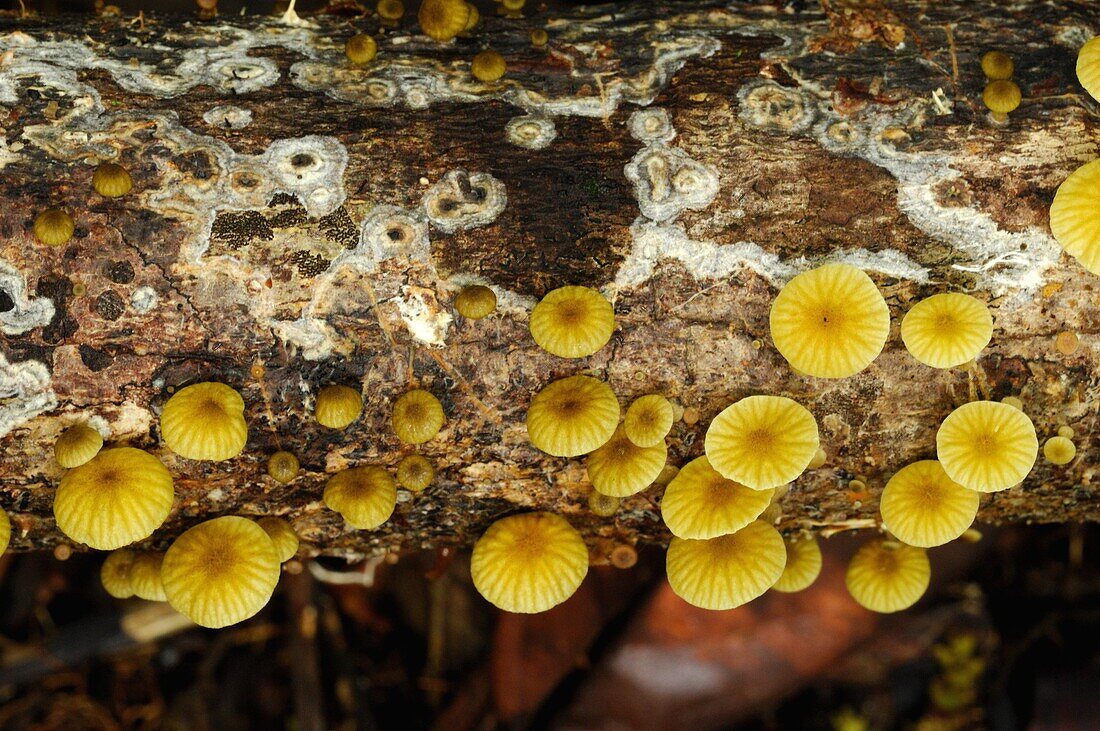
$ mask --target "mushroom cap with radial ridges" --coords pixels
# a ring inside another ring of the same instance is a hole
[[[610,302],[595,289],[581,286],[565,286],[549,292],[533,309],[530,316],[529,327],[532,337],[541,348],[554,355],[564,358],[579,358],[589,356],[600,350],[611,338],[615,325],[614,309]]]
[[[351,37],[346,41],[345,48],[345,54],[349,61],[354,65],[363,65],[374,60],[377,54],[377,44],[374,38],[367,34],[358,34]]]
[[[491,288],[481,285],[470,285],[462,289],[455,298],[454,305],[457,312],[467,319],[476,320],[486,317],[496,310],[497,302],[497,297]]]
[[[707,457],[702,456],[686,464],[668,484],[661,502],[661,512],[665,523],[674,536],[687,539],[708,539],[736,532],[758,518],[770,504],[775,490],[755,490],[725,478],[712,468]]]
[[[885,539],[873,539],[858,550],[851,560],[846,573],[846,584],[849,592],[858,604],[869,610],[881,613],[890,613],[903,610],[915,604],[926,591],[930,580],[930,566],[925,549]]]
[[[623,428],[628,438],[635,444],[641,447],[655,446],[663,441],[671,429],[674,419],[674,411],[670,402],[661,394],[649,394],[638,398],[628,408],[624,418]]]
[[[1076,63],[1076,75],[1081,85],[1093,99],[1100,101],[1100,37],[1094,37],[1081,46]]]
[[[908,545],[925,548],[943,545],[961,536],[973,523],[979,507],[980,494],[957,483],[946,474],[939,462],[932,460],[923,460],[903,467],[887,483],[880,497],[880,511],[885,528],[899,540]]]
[[[758,395],[745,398],[728,407],[716,416],[708,428],[705,439],[705,452],[712,467],[726,478],[758,490],[773,488],[793,481],[804,471],[813,459],[819,446],[818,427],[813,415],[804,407],[791,399],[780,396]]]
[[[499,52],[492,50],[484,50],[475,55],[471,62],[471,73],[477,80],[488,83],[496,81],[503,77],[506,71],[506,63],[504,58]]]
[[[131,570],[136,554],[132,551],[125,549],[119,549],[110,553],[104,560],[101,566],[100,573],[101,584],[110,596],[119,599],[125,599],[135,595],[131,580]]]
[[[990,81],[983,90],[982,99],[986,107],[996,115],[1005,115],[1015,110],[1019,105],[1022,99],[1022,95],[1019,86],[1010,80],[1003,79]]]
[[[333,475],[327,482],[323,494],[323,500],[326,506],[342,515],[349,525],[358,530],[373,530],[387,521],[396,507],[396,484],[391,476],[385,469],[375,466],[366,466],[346,469]]]
[[[68,242],[75,231],[75,224],[69,213],[60,208],[49,208],[39,213],[34,222],[33,227],[36,238],[40,243],[50,246],[59,246]]]
[[[704,609],[721,610],[736,608],[760,596],[773,586],[782,574],[786,560],[786,551],[782,537],[775,528],[762,521],[754,521],[738,532],[706,540],[672,538],[666,557],[666,571],[669,584],[676,595],[693,605]]]
[[[11,530],[10,520],[6,512],[0,507],[0,554],[3,554],[6,550],[10,542]]]
[[[405,456],[399,463],[396,472],[397,482],[403,487],[413,492],[420,492],[430,485],[435,476],[435,470],[430,460],[419,454]]]
[[[960,406],[944,419],[937,433],[937,456],[941,465],[950,478],[964,487],[980,492],[995,492],[1009,488],[1021,482],[1034,466],[1038,452],[1038,442],[1033,423],[1025,413],[1007,404],[989,401],[977,401]]]
[[[297,554],[300,543],[299,539],[291,524],[283,518],[274,516],[268,516],[260,519],[256,522],[265,532],[271,540],[273,544],[280,563],[286,562]]]
[[[1011,58],[1006,54],[1000,51],[989,51],[982,56],[981,65],[984,74],[990,80],[999,80],[1010,79],[1014,71],[1014,64]]]
[[[78,424],[69,428],[59,436],[54,445],[54,451],[55,459],[62,468],[70,469],[84,464],[99,453],[103,445],[103,439],[99,432],[86,424]]]
[[[346,428],[357,419],[361,413],[363,404],[362,397],[358,391],[345,385],[335,384],[323,387],[317,394],[314,411],[317,422],[324,427],[341,430]]]
[[[418,12],[418,21],[423,33],[436,41],[449,41],[465,30],[469,16],[469,5],[463,0],[423,0]]]
[[[605,383],[589,376],[572,376],[548,384],[532,398],[526,417],[526,425],[532,444],[545,453],[560,457],[574,457],[591,452],[609,441],[616,430],[620,412],[619,404],[611,388]]]
[[[1100,160],[1094,160],[1076,169],[1059,185],[1050,208],[1049,214],[1051,231],[1061,247],[1091,273],[1100,275],[1100,213]]]
[[[381,19],[392,21],[401,19],[405,12],[405,8],[404,3],[400,0],[379,0],[376,6],[376,11]]]
[[[445,416],[441,402],[431,393],[423,389],[413,389],[401,395],[393,405],[392,424],[395,432],[401,441],[408,444],[422,444],[435,437],[445,422]]]
[[[1076,455],[1076,448],[1071,439],[1063,436],[1056,436],[1046,440],[1043,446],[1043,450],[1044,458],[1049,462],[1055,465],[1065,465],[1072,461]]]
[[[792,367],[801,373],[821,378],[841,378],[853,375],[867,367],[882,351],[890,329],[889,309],[874,282],[861,270],[848,264],[827,264],[796,276],[783,287],[773,303],[770,313],[770,328],[773,341],[780,353]]]
[[[817,540],[813,536],[785,541],[787,556],[786,564],[782,574],[773,586],[773,590],[783,593],[792,593],[801,591],[812,585],[819,575],[823,564],[822,554]]]
[[[146,538],[162,524],[171,510],[174,494],[172,477],[166,467],[154,456],[137,448],[119,447],[102,451],[88,462],[65,473],[54,496],[53,509],[58,529],[73,540],[99,550],[112,550]]]
[[[976,358],[991,340],[993,329],[993,319],[987,306],[975,297],[958,293],[945,293],[932,296],[919,302],[910,309],[903,318],[900,329],[903,342],[911,355],[923,364],[938,368],[949,368],[958,366]]]
[[[161,433],[165,444],[174,453],[190,460],[223,461],[239,455],[244,449],[248,436],[247,424],[244,418],[244,400],[236,390],[222,383],[214,382],[201,382],[184,387],[171,396],[164,406],[160,418]]]
[[[667,461],[667,449],[663,441],[651,447],[639,447],[628,439],[623,429],[619,427],[608,441],[590,453],[586,461],[587,474],[595,490],[612,497],[626,497],[643,491],[655,481]]]
[[[117,163],[106,162],[99,165],[93,173],[92,184],[97,193],[102,196],[112,198],[123,196],[132,189],[132,179],[128,171]]]
[[[621,498],[605,495],[593,489],[590,491],[587,502],[589,508],[592,513],[600,517],[611,517],[618,511],[621,505]]]
[[[469,13],[466,25],[463,32],[468,33],[476,27],[480,21],[480,13],[475,5],[470,2],[466,2]]]
[[[265,530],[252,520],[234,516],[222,516],[196,525],[184,532],[174,541],[165,554],[161,574],[168,603],[179,612],[202,627],[219,628],[238,623],[255,615],[268,603],[280,577],[280,561],[275,547]]]
[[[161,570],[165,554],[157,552],[139,552],[134,556],[130,569],[130,583],[135,596],[150,601],[167,601],[163,583]]]
[[[478,591],[487,601],[503,610],[516,613],[535,613],[545,611],[563,602],[575,593],[588,572],[588,550],[579,533],[561,516],[546,512],[536,512],[505,517],[492,524],[474,545],[470,566],[471,576]]]
[[[294,480],[300,470],[300,463],[296,456],[289,452],[280,450],[274,453],[269,457],[267,465],[267,471],[270,477],[280,483],[286,484]]]

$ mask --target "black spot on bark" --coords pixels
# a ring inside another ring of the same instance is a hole
[[[52,299],[55,309],[54,319],[42,330],[42,339],[49,344],[57,344],[72,336],[79,328],[78,324],[71,316],[67,309],[67,303],[72,294],[73,284],[68,278],[58,274],[50,274],[40,278],[37,283],[36,290],[38,295]]]
[[[80,345],[79,350],[82,361],[87,368],[94,372],[99,372],[109,367],[112,363],[112,357],[108,354],[104,352],[87,345]]]
[[[97,299],[95,305],[95,309],[98,314],[105,319],[111,321],[116,320],[122,315],[125,310],[125,304],[120,296],[112,290],[106,290]]]
[[[108,267],[108,276],[111,281],[120,284],[127,284],[131,282],[135,279],[135,273],[133,267],[128,261],[120,260],[111,263]]]

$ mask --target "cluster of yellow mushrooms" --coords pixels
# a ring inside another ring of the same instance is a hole
[[[110,553],[101,567],[102,584],[114,596],[166,601],[200,625],[217,628],[247,619],[266,605],[278,581],[281,564],[297,553],[299,540],[290,524],[279,518],[216,517],[187,529],[164,554],[125,548],[149,537],[166,521],[174,502],[173,476],[159,458],[127,445],[103,449],[103,438],[93,427],[78,423],[55,442],[56,461],[65,470],[53,500],[57,526],[69,539]],[[711,420],[701,455],[667,479],[660,512],[673,537],[667,553],[667,577],[675,593],[695,606],[716,610],[737,607],[772,589],[788,593],[809,587],[820,571],[823,557],[813,536],[783,537],[764,515],[792,481],[825,463],[814,415],[798,402],[780,395],[751,395],[730,405]],[[931,572],[925,549],[952,541],[971,528],[982,494],[1009,489],[1027,477],[1039,453],[1036,431],[1017,398],[963,404],[944,418],[935,439],[936,458],[901,466],[881,491],[880,512],[886,535],[866,543],[851,560],[846,581],[854,600],[873,611],[894,612],[914,604],[927,588]],[[584,457],[595,497],[588,502],[597,515],[613,515],[619,500],[647,489],[668,471],[665,440],[677,416],[675,406],[658,393],[634,400],[620,421],[620,402],[606,382],[579,373],[550,383],[532,397],[525,419],[530,443],[549,456]],[[797,373],[818,378],[843,379],[864,370],[883,350],[890,330],[890,310],[874,282],[859,268],[833,262],[800,274],[783,286],[771,308],[769,325],[775,348]],[[509,612],[545,611],[572,596],[586,575],[590,557],[581,535],[559,514],[532,512],[502,518],[489,527],[474,546],[470,570],[477,590],[491,603]],[[242,454],[249,434],[240,393],[223,383],[202,382],[176,390],[161,409],[160,430],[164,446],[186,460],[224,461]],[[945,292],[920,301],[903,316],[900,329],[905,348],[920,364],[950,369],[973,361],[992,339],[994,321],[985,303],[967,294]],[[530,312],[529,331],[536,345],[562,359],[586,358],[608,344],[616,325],[613,305],[593,288],[569,285],[549,292]],[[427,488],[435,474],[432,462],[419,454],[401,460],[394,476],[375,464],[344,469],[327,479],[322,501],[356,530],[373,530],[395,511],[397,483],[414,492]],[[1100,275],[1100,160],[1076,170],[1060,187],[1051,210],[1051,226],[1059,242],[1089,270]],[[402,442],[417,446],[434,438],[446,421],[443,406],[429,391],[413,388],[393,403],[391,427]],[[364,406],[359,389],[332,383],[315,394],[314,417],[325,428],[343,430],[358,419]],[[418,19],[432,38],[449,39],[476,23],[476,10],[461,0],[424,0]],[[62,245],[73,235],[73,220],[59,208],[39,214],[33,230],[42,244]],[[494,291],[481,285],[464,288],[453,301],[458,313],[472,320],[486,317],[497,308]],[[104,162],[95,172],[92,185],[103,196],[125,196],[133,182],[121,166]],[[1077,71],[1085,88],[1100,99],[1100,44],[1100,38],[1084,45]],[[1075,457],[1072,430],[1064,426],[1043,447],[1048,461],[1064,465]],[[296,456],[282,450],[270,456],[267,471],[274,480],[290,483],[300,471]],[[989,54],[981,65],[994,84],[1011,76],[1013,63],[1002,54]],[[346,47],[352,62],[369,61],[377,50],[371,38],[357,35]],[[378,3],[381,17],[399,19],[404,8],[396,0]],[[0,510],[0,550],[8,544],[11,524]]]

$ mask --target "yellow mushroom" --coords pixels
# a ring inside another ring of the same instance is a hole
[[[1072,439],[1075,435],[1073,428],[1066,425],[1061,425],[1057,430],[1057,435],[1068,439]]]
[[[981,65],[984,75],[990,80],[1006,80],[1012,77],[1014,70],[1014,64],[1011,58],[1005,53],[998,51],[989,51],[982,56]]]
[[[136,554],[132,551],[125,549],[117,549],[108,555],[101,566],[100,573],[101,584],[110,596],[119,599],[129,598],[135,594],[131,581],[131,570]]]
[[[1085,43],[1079,51],[1076,64],[1076,72],[1079,82],[1092,98],[1100,102],[1100,37],[1094,37]]]
[[[665,523],[674,536],[687,539],[708,539],[736,532],[758,518],[769,505],[775,493],[775,489],[755,490],[725,478],[712,468],[705,455],[686,464],[668,484],[661,502],[661,512]]]
[[[924,549],[885,539],[873,539],[860,548],[850,562],[846,575],[846,584],[849,592],[858,604],[869,610],[882,613],[892,613],[908,608],[917,602],[927,589],[930,579],[930,565]]]
[[[387,521],[396,507],[396,484],[388,472],[378,466],[366,466],[346,469],[333,475],[327,482],[323,494],[323,501],[328,508],[341,514],[350,526],[359,530],[373,530]]]
[[[300,545],[300,541],[291,524],[285,519],[274,516],[268,516],[260,519],[256,522],[265,532],[273,543],[278,559],[280,563],[286,562],[295,556]]]
[[[300,469],[299,461],[292,453],[285,451],[277,451],[269,457],[267,465],[267,471],[269,475],[278,482],[286,484],[292,481],[297,475]]]
[[[403,458],[398,465],[396,472],[397,482],[403,487],[413,492],[420,492],[429,486],[435,477],[435,470],[430,460],[421,455],[413,454]]]
[[[826,452],[820,446],[816,451],[807,468],[808,469],[818,469],[824,465],[828,458]]]
[[[773,340],[780,353],[795,370],[808,375],[825,378],[841,378],[853,375],[867,367],[882,351],[890,328],[889,309],[874,282],[861,269],[845,264],[827,264],[796,276],[785,285],[776,298],[770,311],[770,327]]]
[[[803,538],[785,540],[787,557],[786,564],[782,574],[773,586],[773,590],[784,593],[792,593],[801,591],[809,587],[819,576],[823,562],[821,550],[815,537],[810,536]]]
[[[550,291],[531,311],[529,326],[532,337],[540,347],[554,355],[565,358],[579,358],[594,354],[610,341],[615,325],[614,308],[599,292],[591,288],[578,286],[567,286]]]
[[[162,602],[167,600],[164,588],[161,572],[165,554],[157,552],[140,552],[134,555],[130,568],[130,584],[135,596],[145,600]]]
[[[111,198],[119,197],[128,193],[132,188],[132,179],[128,171],[122,166],[115,163],[105,162],[97,166],[92,179],[93,187],[99,195]]]
[[[978,401],[963,405],[953,411],[942,423],[937,433],[937,456],[944,470],[950,478],[964,487],[980,492],[994,492],[1010,488],[1023,480],[1033,467],[1038,451],[1038,442],[1033,423],[1023,412],[1007,404],[988,401]]]
[[[1001,399],[1001,403],[1008,405],[1021,411],[1024,411],[1024,405],[1021,399],[1017,397],[1013,396],[1009,396]]]
[[[562,516],[545,512],[535,512],[506,517],[494,522],[475,544],[471,558],[470,571],[476,589],[488,601],[503,610],[516,613],[535,613],[548,610],[572,596],[583,581],[588,569],[588,550],[579,533]]]
[[[274,544],[265,531],[252,520],[234,516],[222,516],[193,526],[175,540],[165,554],[161,572],[167,602],[179,612],[202,627],[219,628],[234,624],[254,616],[267,604],[280,577],[280,562]]]
[[[457,312],[467,319],[477,320],[486,317],[496,310],[497,302],[496,294],[488,287],[481,285],[471,285],[463,288],[455,298],[454,305]]]
[[[672,538],[666,557],[666,571],[669,584],[676,595],[693,605],[704,609],[725,610],[740,606],[760,596],[776,583],[782,574],[786,560],[786,551],[782,537],[773,527],[762,521],[754,521],[738,532],[706,540]]]
[[[204,382],[190,385],[177,391],[165,404],[160,419],[161,433],[166,446],[181,457],[197,460],[222,461],[235,457],[243,451],[248,437],[243,398],[236,390],[224,384],[215,382]]]
[[[1065,465],[1072,461],[1076,455],[1076,448],[1074,444],[1070,439],[1063,436],[1055,436],[1045,441],[1043,448],[1044,458],[1053,465]]]
[[[349,61],[354,65],[364,65],[374,60],[377,54],[377,44],[373,37],[367,34],[361,33],[353,36],[346,41],[345,48],[345,54]]]
[[[534,47],[540,48],[544,46],[548,43],[548,34],[546,30],[539,28],[531,30],[530,35],[530,39]]]
[[[592,513],[600,517],[611,517],[619,510],[621,503],[621,498],[606,495],[594,489],[589,493],[588,500],[588,506]]]
[[[779,396],[758,395],[745,398],[728,407],[714,418],[707,431],[705,439],[705,452],[712,467],[726,478],[757,490],[773,488],[793,481],[807,468],[819,448],[818,428],[814,417],[807,409],[791,399]]]
[[[467,34],[475,28],[480,21],[480,14],[477,8],[473,3],[467,2],[468,11],[469,13],[466,25],[463,31],[463,34]]]
[[[648,394],[635,400],[626,411],[623,425],[626,436],[635,444],[641,447],[652,447],[663,442],[670,430],[674,420],[674,413],[671,403],[661,394]]]
[[[1061,247],[1091,273],[1100,275],[1100,216],[1097,212],[1100,208],[1100,160],[1094,160],[1082,166],[1069,175],[1058,187],[1049,211],[1051,231]]]
[[[449,41],[465,30],[469,19],[469,4],[463,0],[423,0],[418,13],[418,21],[423,33],[436,41]]]
[[[363,404],[360,393],[356,390],[344,385],[328,385],[321,389],[317,394],[315,406],[315,417],[319,424],[328,428],[341,430],[346,428],[358,418],[361,413]]]
[[[394,24],[403,17],[405,10],[405,4],[400,0],[379,0],[376,7],[376,11],[380,19],[389,24]]]
[[[961,365],[975,358],[988,344],[992,337],[993,319],[986,305],[975,297],[958,293],[946,293],[932,296],[914,305],[904,317],[901,326],[901,337],[909,353],[923,364],[938,368],[949,368]]]
[[[103,444],[102,436],[93,428],[85,424],[78,424],[69,428],[59,436],[54,445],[54,452],[55,458],[60,466],[67,469],[77,467],[87,462],[99,453]]]
[[[533,397],[526,416],[526,425],[532,444],[545,453],[561,457],[574,457],[591,452],[609,441],[616,430],[620,411],[618,402],[610,387],[601,381],[587,376],[573,376],[550,383]]]
[[[0,555],[5,552],[10,542],[11,532],[11,527],[10,520],[6,512],[0,507]]]
[[[1009,113],[1015,110],[1023,99],[1019,86],[1010,80],[995,80],[988,83],[983,91],[982,99],[986,107],[990,110],[992,119],[999,123],[1007,122]]]
[[[496,81],[503,77],[506,71],[506,63],[504,57],[498,52],[490,49],[482,51],[475,55],[471,62],[471,74],[480,81],[488,83]]]
[[[895,537],[908,545],[926,548],[943,545],[961,536],[973,523],[979,506],[980,494],[964,487],[950,478],[936,460],[922,460],[903,467],[889,480],[880,497],[880,510],[885,527]]]
[[[112,550],[148,537],[164,522],[172,506],[174,496],[172,476],[157,457],[129,446],[103,450],[88,462],[65,473],[55,494],[53,508],[58,529],[71,539],[99,550]]]
[[[397,399],[393,407],[392,424],[395,432],[401,441],[410,444],[422,444],[435,437],[446,421],[442,405],[434,395],[423,389],[414,389],[405,393]]]
[[[613,497],[626,497],[645,490],[657,478],[666,462],[667,452],[663,441],[651,447],[639,447],[630,441],[620,426],[607,442],[589,454],[586,461],[587,474],[595,490]]]
[[[33,225],[35,236],[40,243],[50,246],[59,246],[69,242],[75,230],[75,224],[71,216],[64,210],[60,208],[50,208],[38,213]]]

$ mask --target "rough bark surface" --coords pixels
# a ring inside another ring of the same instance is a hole
[[[953,406],[977,397],[1020,396],[1042,439],[1072,425],[1080,456],[1065,468],[1040,462],[1023,486],[984,499],[979,521],[1091,521],[1100,517],[1094,487],[1100,320],[1097,280],[1060,251],[1047,226],[1047,206],[1064,176],[1098,154],[1097,108],[1074,79],[1075,50],[1100,26],[1100,5],[1064,1],[1018,5],[901,1],[770,6],[693,2],[531,12],[525,19],[488,17],[470,37],[439,45],[417,34],[411,18],[383,31],[375,18],[317,17],[301,28],[262,18],[0,18],[0,196],[0,503],[14,518],[13,550],[47,548],[65,540],[55,529],[50,505],[61,471],[52,458],[52,441],[70,423],[90,419],[115,442],[151,449],[176,476],[176,508],[148,545],[161,547],[196,520],[220,514],[283,515],[292,520],[310,553],[362,555],[414,547],[471,543],[494,518],[521,509],[559,510],[583,531],[597,557],[621,543],[668,540],[659,518],[659,487],[625,501],[614,519],[589,512],[584,461],[549,458],[528,445],[523,418],[531,394],[554,378],[584,372],[607,379],[623,402],[657,390],[684,408],[667,442],[673,466],[699,455],[708,420],[740,396],[764,392],[790,395],[814,411],[830,461],[796,481],[780,503],[783,530],[874,526],[878,493],[890,474],[910,461],[934,456],[934,430]],[[887,298],[895,322],[886,350],[866,371],[838,382],[796,376],[770,343],[766,316],[779,285],[800,271],[827,260],[851,261],[869,271]],[[419,495],[403,494],[392,519],[376,532],[354,532],[320,502],[325,477],[346,466],[373,463],[392,468],[405,453],[388,424],[390,404],[413,383],[442,399],[449,422],[422,450],[440,469],[434,485]],[[160,445],[157,414],[173,389],[198,380],[224,380],[244,394],[251,435],[244,455],[217,465],[178,459]],[[973,366],[938,372],[908,356],[896,332],[901,315],[920,297],[947,290],[971,292],[989,303],[997,320],[993,341]],[[599,286],[614,302],[619,325],[611,344],[589,359],[568,362],[539,351],[527,332],[527,312],[538,297],[563,283]],[[980,56],[995,47],[1012,55],[1025,102],[1005,126],[994,124],[982,108]],[[333,381],[362,388],[364,417],[343,433],[321,428],[312,418],[313,394]],[[488,283],[499,293],[499,313],[477,323],[451,315],[451,297],[466,282]],[[78,222],[75,239],[58,249],[36,244],[30,227],[37,210],[66,206]],[[110,201],[91,191],[93,166],[105,158],[121,161],[135,176],[132,194]],[[489,43],[507,58],[510,72],[500,83],[480,84],[469,75],[469,58]],[[377,35],[379,59],[362,70],[346,65],[342,42],[357,30]],[[265,458],[280,447],[298,454],[304,471],[285,487],[265,476]],[[535,26],[549,30],[550,44],[537,50],[527,36]],[[1062,331],[1080,338],[1072,354],[1054,347]]]

